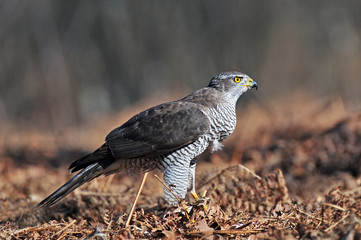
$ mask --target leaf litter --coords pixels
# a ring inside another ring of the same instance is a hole
[[[40,200],[65,181],[66,175],[60,152],[65,150],[51,146],[53,154],[43,154],[37,150],[37,144],[4,145],[0,165],[0,239],[153,239],[361,239],[361,114],[349,115],[334,121],[322,122],[319,127],[311,128],[301,122],[278,126],[273,123],[257,130],[252,134],[248,134],[247,145],[243,136],[237,136],[226,144],[224,151],[212,155],[206,153],[199,163],[197,169],[197,191],[202,196],[198,202],[191,198],[185,200],[176,207],[170,207],[164,204],[162,197],[162,186],[155,177],[150,176],[128,227],[125,226],[141,176],[128,176],[121,174],[111,177],[98,179],[84,186],[51,208],[41,209],[34,207]],[[83,152],[78,149],[70,149],[67,154],[72,156]],[[55,166],[49,165],[49,159],[60,162]],[[40,163],[34,164],[36,158],[40,159]],[[28,163],[20,166],[20,162]],[[38,144],[40,149],[43,144]]]

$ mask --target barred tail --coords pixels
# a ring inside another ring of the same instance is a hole
[[[54,204],[71,193],[71,192],[85,183],[103,174],[104,172],[104,168],[101,164],[97,163],[93,163],[85,168],[52,194],[39,203],[37,206],[41,208],[50,206]]]

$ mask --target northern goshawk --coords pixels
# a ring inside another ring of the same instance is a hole
[[[211,145],[213,151],[220,149],[222,146],[221,142],[233,132],[236,126],[236,114],[235,109],[238,98],[249,89],[258,87],[257,83],[248,76],[239,72],[223,72],[212,78],[208,86],[202,88],[181,99],[155,106],[139,113],[119,127],[111,131],[106,137],[103,145],[93,152],[73,162],[70,166],[71,172],[81,171],[48,197],[37,205],[42,207],[52,205],[86,182],[102,175],[107,175],[121,171],[132,172],[146,172],[157,168],[163,170],[165,184],[171,187],[173,192],[181,199],[185,198],[187,191],[195,192],[195,177],[196,157]],[[168,204],[173,205],[178,203],[177,199],[170,193],[168,189],[164,187],[164,198]]]

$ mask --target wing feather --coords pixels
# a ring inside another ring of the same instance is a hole
[[[178,149],[195,141],[209,130],[209,124],[208,119],[204,113],[198,109],[196,103],[176,101],[159,105],[144,111],[136,115],[121,126],[111,131],[105,139],[113,155],[117,159],[126,159],[146,156],[161,155],[166,154],[176,149]]]

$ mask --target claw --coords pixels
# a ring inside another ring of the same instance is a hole
[[[206,191],[205,189],[202,195],[202,198],[205,198],[207,193],[207,189]],[[208,208],[208,207],[205,203],[204,208],[205,212]]]
[[[192,197],[198,202],[203,199],[206,198],[207,190],[205,190],[201,196],[203,197],[199,197],[198,194],[194,191],[195,192],[191,192]],[[205,203],[203,206],[205,212],[208,208],[208,207]]]
[[[202,198],[206,197],[207,191],[208,190],[204,190],[203,195],[202,193]]]
[[[195,192],[191,192],[192,197],[197,201],[200,199],[197,193]]]

